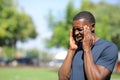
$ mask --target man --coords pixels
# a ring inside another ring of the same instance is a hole
[[[95,21],[94,17],[90,12],[86,11],[83,11],[79,13],[73,18],[73,28],[70,32],[69,45],[68,53],[60,69],[59,70],[58,75],[59,73],[59,80],[110,80],[110,77],[112,73],[114,67],[118,56],[118,50],[115,44],[113,43],[100,38],[96,35],[94,31],[95,31]]]

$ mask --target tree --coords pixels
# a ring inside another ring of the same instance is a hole
[[[82,2],[81,6],[79,10],[80,11],[86,10],[92,12],[96,19],[96,27],[95,31],[98,36],[102,38],[107,39],[107,40],[115,42],[119,47],[120,45],[119,46],[120,42],[120,38],[117,37],[120,36],[120,27],[119,29],[120,22],[119,24],[120,20],[120,16],[119,15],[120,11],[120,7],[118,5],[110,4],[106,3],[102,1],[98,3],[96,3],[96,4],[88,0],[86,1],[87,0],[82,0]],[[54,46],[67,48],[68,45],[69,29],[72,28],[72,19],[76,12],[77,12],[79,11],[75,9],[73,3],[71,2],[69,2],[67,6],[66,13],[65,13],[66,15],[65,20],[62,20],[58,22],[54,23],[55,24],[53,30],[53,35],[50,41],[48,41],[48,43],[50,47]],[[120,48],[119,49],[120,51]]]
[[[1,0],[0,5],[0,46],[6,46],[4,45],[11,47],[15,47],[17,41],[24,41],[28,39],[29,38],[34,38],[38,35],[37,34],[35,30],[35,27],[31,18],[31,17],[23,12],[21,12],[17,11],[17,8],[15,4],[14,0]]]
[[[119,29],[120,22],[119,24],[120,19],[119,12],[120,14],[120,9],[119,5],[109,4],[102,1],[97,4],[93,4],[92,2],[87,1],[83,1],[83,5],[81,7],[82,10],[87,10],[92,12],[93,13],[94,13],[96,20],[96,29],[95,31],[98,35],[99,36],[102,38],[104,38],[115,43],[116,43],[116,44],[118,47],[120,51],[120,41],[119,43],[120,39],[119,37],[120,35],[120,27]]]
[[[27,58],[28,57],[35,58],[39,58],[39,51],[36,49],[31,49],[33,50],[28,50],[26,53]]]
[[[66,11],[66,18],[65,19],[54,23],[53,31],[53,35],[51,39],[52,40],[47,40],[48,42],[48,47],[51,47],[53,46],[60,47],[62,46],[66,48],[68,47],[67,43],[68,45],[69,30],[71,28],[72,24],[72,19],[74,15],[76,12],[75,10],[74,12],[74,6],[72,1],[70,1],[67,6]]]

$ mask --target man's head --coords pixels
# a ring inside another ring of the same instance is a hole
[[[92,33],[94,33],[95,21],[95,19],[93,15],[91,15],[93,14],[87,11],[83,11],[74,16],[73,21],[73,30],[74,38],[78,40],[76,41],[81,41],[82,40],[84,36],[83,32],[83,28],[85,25],[89,26],[90,29]]]
[[[78,14],[74,16],[73,21],[76,20],[84,19],[90,23],[94,23],[95,25],[95,19],[93,15],[91,15],[93,14],[87,11],[81,11],[83,12],[79,12]]]

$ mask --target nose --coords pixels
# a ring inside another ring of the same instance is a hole
[[[79,34],[79,31],[77,29],[75,32],[75,35]]]

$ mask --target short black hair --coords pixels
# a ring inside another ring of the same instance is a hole
[[[78,13],[78,14],[74,16],[73,20],[85,19],[86,20],[91,23],[94,23],[95,25],[95,19],[92,13],[88,11],[82,11]]]

